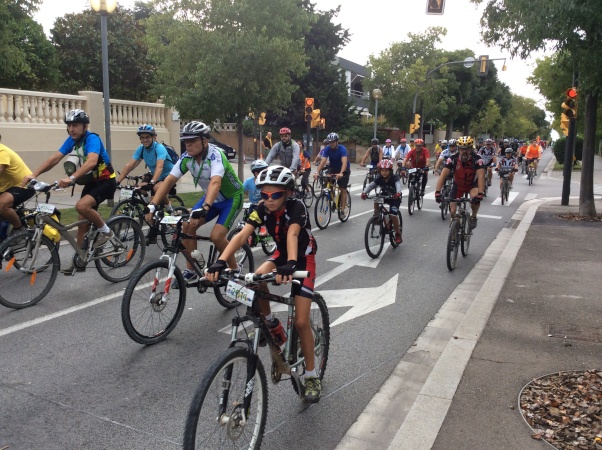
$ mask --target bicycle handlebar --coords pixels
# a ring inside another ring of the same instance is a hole
[[[266,282],[275,281],[277,275],[276,271],[265,274],[247,273],[241,273],[237,270],[231,269],[224,269],[222,273],[220,274],[220,278],[229,279],[235,279],[244,281],[248,283],[256,282],[261,281]],[[300,279],[309,278],[311,272],[307,271],[295,271],[292,276],[295,279]],[[205,278],[202,278],[201,281],[205,280]],[[205,273],[208,271],[205,269]]]

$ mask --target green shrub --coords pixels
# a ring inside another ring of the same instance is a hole
[[[565,152],[566,141],[566,137],[564,136],[555,141],[553,147],[553,151],[558,163],[564,164]],[[580,161],[582,160],[583,144],[583,137],[579,135],[576,136],[575,154],[576,160]]]
[[[370,146],[371,139],[373,138],[374,132],[374,128],[370,126],[353,126],[348,128],[343,129],[338,132],[341,142],[353,142],[358,145],[366,147]],[[377,137],[381,145],[384,145],[384,143],[387,138],[387,134],[383,132],[377,132]]]

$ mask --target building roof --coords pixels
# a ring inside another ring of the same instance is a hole
[[[348,70],[364,77],[370,77],[370,72],[366,68],[366,67],[348,60],[337,56],[334,62],[336,64],[344,70]]]

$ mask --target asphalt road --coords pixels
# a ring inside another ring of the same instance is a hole
[[[219,331],[230,324],[233,312],[222,309],[211,292],[201,295],[192,289],[188,290],[187,306],[175,331],[162,343],[147,348],[130,340],[123,328],[120,315],[121,298],[126,283],[112,284],[101,278],[91,266],[84,272],[70,278],[60,275],[50,294],[34,307],[16,312],[0,306],[0,448],[21,449],[103,449],[107,448],[154,449],[179,448],[185,415],[196,386],[206,368],[228,345],[229,335]],[[499,189],[495,183],[479,212],[480,219],[467,257],[459,256],[456,270],[448,272],[445,260],[448,221],[442,221],[433,195],[435,180],[431,173],[423,209],[408,216],[405,192],[403,201],[404,243],[397,249],[387,248],[379,260],[371,261],[364,249],[363,234],[373,203],[359,199],[364,172],[356,169],[352,174],[352,216],[344,225],[334,218],[327,229],[314,231],[318,244],[318,288],[329,306],[332,327],[330,354],[321,403],[309,407],[298,399],[288,381],[269,385],[269,413],[263,448],[334,448],[450,293],[468,274],[523,200],[560,192],[560,183],[538,177],[533,186],[517,176],[510,205],[502,206],[495,202]],[[159,257],[158,247],[147,248],[146,262]],[[69,259],[72,250],[63,245],[60,252],[63,263]],[[259,248],[254,254],[258,265],[266,258]],[[540,166],[541,173],[552,155],[547,151]],[[270,367],[268,351],[261,352],[265,366]]]

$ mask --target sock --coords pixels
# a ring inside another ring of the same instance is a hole
[[[308,370],[305,371],[305,376],[306,378],[311,377],[317,377],[316,371],[315,369],[310,371]]]
[[[110,230],[106,223],[102,227],[97,230],[101,233],[108,233]]]

